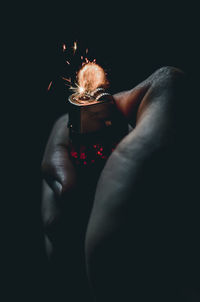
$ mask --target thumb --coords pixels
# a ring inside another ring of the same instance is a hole
[[[121,92],[114,95],[114,100],[118,109],[132,125],[135,124],[136,120],[137,112],[140,104],[144,96],[148,90],[150,86],[150,82],[146,80],[145,81],[141,83],[132,89],[130,90]]]
[[[144,107],[149,104],[149,100],[154,99],[156,94],[161,94],[165,91],[170,89],[170,91],[175,84],[177,87],[177,82],[184,77],[184,73],[180,70],[176,68],[168,66],[169,67],[163,67],[159,69],[138,85],[130,90],[118,93],[113,96],[117,107],[122,113],[126,118],[131,125],[134,126],[138,117],[141,113],[140,107],[139,109],[141,103],[145,103]],[[154,96],[153,98],[148,96],[153,92]],[[147,99],[147,102],[141,102],[144,100]]]

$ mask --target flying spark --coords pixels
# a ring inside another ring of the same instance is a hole
[[[69,78],[61,77],[63,80],[68,82],[71,83],[71,78],[67,79]]]
[[[81,55],[80,57],[82,61],[82,66],[79,71],[76,72],[76,81],[73,86],[71,78],[60,77],[65,81],[65,85],[67,86],[77,94],[81,96],[90,97],[95,90],[99,88],[105,88],[107,87],[109,83],[107,79],[107,75],[103,68],[96,63],[96,59],[92,60],[91,62],[88,58]],[[77,42],[78,41],[74,41],[74,42],[72,47],[73,51],[74,56],[76,52],[78,47]],[[62,46],[63,52],[65,52],[67,48],[65,43]],[[48,86],[48,90],[50,90],[52,84],[52,80]],[[66,62],[68,65],[72,65],[71,64],[67,59]],[[86,56],[88,53],[88,47],[85,51]]]
[[[49,91],[52,85],[52,81],[51,81],[48,86],[47,90]]]
[[[77,49],[77,42],[75,41],[73,47],[73,49],[74,55]]]

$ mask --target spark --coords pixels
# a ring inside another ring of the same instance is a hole
[[[77,42],[75,40],[73,47],[73,52],[75,55],[75,53],[77,49]]]
[[[49,91],[52,85],[52,81],[51,81],[48,86],[47,91]]]
[[[64,84],[70,88],[71,88],[71,78],[67,79],[69,78],[61,77],[65,82],[68,82]]]
[[[66,45],[64,43],[62,47],[63,48],[63,52],[66,51]]]
[[[83,94],[85,91],[86,90],[82,87],[78,87],[79,93],[79,94]]]
[[[76,83],[75,84],[75,88],[74,86],[70,86],[69,89],[73,90],[74,92],[79,94],[82,95],[86,93],[85,88],[80,86]]]
[[[69,78],[61,77],[63,80],[68,82],[71,83],[71,78],[67,79]]]
[[[72,82],[71,78],[60,77],[66,82],[65,85],[67,86],[76,94],[86,97],[91,97],[93,92],[98,88],[105,88],[108,86],[109,82],[108,82],[106,73],[103,68],[96,63],[96,59],[95,58],[92,62],[86,57],[82,55],[80,57],[82,61],[81,67],[79,71],[76,72],[76,81],[72,83]],[[74,41],[72,48],[73,52],[74,56],[76,52],[78,47],[77,45],[77,41]],[[63,51],[67,50],[66,49],[66,45],[64,43],[63,45]],[[71,64],[67,59],[66,62],[68,65],[72,65]],[[86,56],[88,53],[88,47],[85,51]],[[52,83],[50,83],[49,88],[50,90],[50,87]]]

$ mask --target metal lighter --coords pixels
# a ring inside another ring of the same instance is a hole
[[[118,110],[115,104],[113,97],[102,88],[97,88],[90,96],[86,95],[82,96],[77,93],[70,95],[69,100],[69,121],[68,125],[70,133],[71,144],[70,151],[71,157],[75,165],[85,168],[88,167],[97,167],[101,169],[104,165],[107,159],[118,143],[126,134],[128,128],[127,123],[122,115]]]

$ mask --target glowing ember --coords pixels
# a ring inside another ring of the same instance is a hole
[[[48,86],[47,90],[49,91],[52,85],[52,81],[51,81]]]
[[[71,83],[71,78],[67,79],[69,78],[62,77],[63,80],[68,82]]]
[[[75,53],[77,49],[77,42],[75,40],[73,47],[73,52]]]
[[[100,66],[94,62],[85,61],[88,62],[82,66],[77,75],[77,80],[78,84],[77,87],[77,92],[80,94],[93,92],[94,90],[100,87],[105,88],[108,84],[108,83],[104,69]]]
[[[67,45],[63,44],[63,53],[66,49],[66,46]]]

